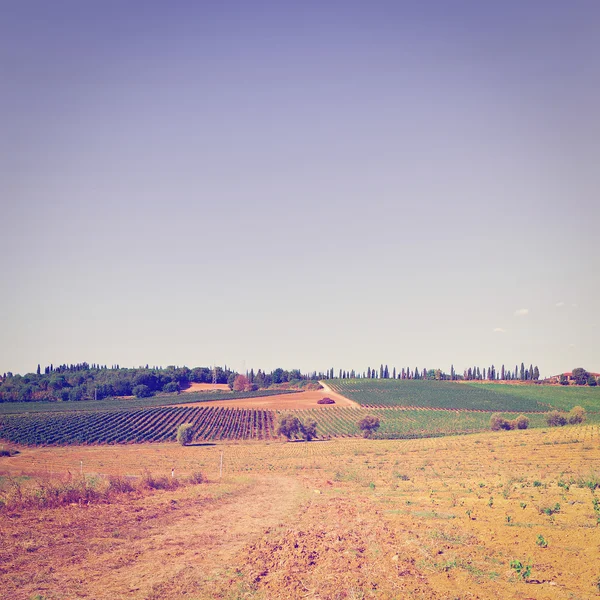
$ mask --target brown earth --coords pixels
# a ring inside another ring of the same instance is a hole
[[[173,406],[201,406],[243,408],[250,408],[280,410],[292,410],[322,407],[331,407],[335,406],[350,407],[359,407],[359,404],[331,390],[322,389],[320,390],[311,390],[294,393],[280,394],[258,397],[234,399],[228,400],[192,403],[187,403]],[[336,404],[326,405],[318,405],[317,400],[328,397],[334,400]]]
[[[84,473],[139,473],[145,466],[158,475],[167,474],[174,465],[178,477],[198,469],[206,473],[212,483],[138,497],[125,495],[119,504],[0,513],[0,597],[27,600],[38,594],[50,600],[69,598],[121,599],[300,598],[331,600],[356,598],[581,599],[600,597],[600,508],[592,502],[600,499],[600,426],[591,425],[415,440],[342,440],[308,443],[248,443],[183,447],[173,444],[23,449],[18,456],[0,459],[0,470],[16,474],[50,469],[75,471],[83,463]],[[221,453],[224,467],[223,481],[218,480]]]
[[[199,383],[190,383],[188,388],[180,390],[184,393],[195,392],[218,391],[230,391],[229,385],[225,384]]]

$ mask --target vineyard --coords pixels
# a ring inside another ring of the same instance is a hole
[[[534,401],[556,409],[569,411],[573,406],[580,405],[589,412],[600,412],[600,386],[593,387],[583,386],[559,386],[537,385],[514,385],[470,382],[466,387],[478,389],[480,391],[489,391],[528,401]]]
[[[163,407],[128,411],[87,413],[63,413],[12,415],[0,416],[0,437],[12,442],[31,445],[66,444],[106,444],[175,441],[177,427],[184,423],[193,423],[195,431],[194,441],[269,439],[274,437],[274,412],[265,410],[200,407]]]
[[[327,383],[334,390],[366,407],[390,407],[394,406],[449,409],[454,410],[478,410],[492,412],[546,412],[556,407],[568,410],[579,404],[591,411],[600,411],[600,391],[588,388],[583,389],[575,388],[551,388],[541,389],[541,386],[525,386],[466,384],[444,381],[377,379],[356,379],[352,380],[332,380]]]
[[[0,416],[0,438],[10,442],[31,445],[102,444],[114,444],[175,441],[177,427],[184,423],[193,423],[195,432],[194,443],[227,440],[276,440],[275,427],[278,411],[219,407],[195,407],[166,407],[119,411],[71,413],[37,413]],[[456,411],[388,408],[368,410],[382,422],[377,437],[390,438],[415,438],[483,431],[489,428],[489,414],[481,411]],[[318,423],[318,436],[322,438],[360,436],[357,424],[366,411],[362,409],[334,407],[294,411],[302,418],[310,417]],[[532,427],[544,425],[543,414],[533,412],[529,416]],[[504,413],[507,418],[514,418],[515,414]]]
[[[378,417],[381,425],[376,435],[381,438],[416,438],[478,432],[489,429],[490,412],[501,412],[505,418],[512,419],[522,412],[530,418],[530,427],[545,426],[545,413],[555,406],[567,409],[578,403],[588,408],[588,423],[600,421],[598,406],[599,392],[593,389],[555,388],[541,389],[537,386],[516,386],[485,384],[461,384],[449,382],[386,380],[333,380],[328,383],[335,391],[362,404],[361,408],[334,406],[293,411],[302,419],[309,418],[317,421],[317,433],[320,438],[356,437],[360,435],[357,423],[366,413]],[[196,443],[231,440],[236,441],[277,439],[275,429],[279,411],[275,409],[210,406],[210,401],[279,394],[280,390],[246,393],[197,393],[163,396],[140,400],[104,400],[96,402],[18,403],[0,405],[0,440],[29,445],[114,444],[175,441],[177,427],[184,423],[193,423]],[[204,399],[207,406],[187,405]],[[164,406],[175,402],[179,406]],[[152,406],[159,401],[163,406]]]

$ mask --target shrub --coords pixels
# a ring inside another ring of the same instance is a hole
[[[380,425],[380,421],[379,418],[371,415],[367,415],[362,419],[358,422],[358,426],[362,433],[364,438],[370,438],[374,435],[375,431],[379,429]]]
[[[278,435],[283,435],[289,440],[296,437],[300,437],[306,441],[310,441],[317,436],[317,422],[311,419],[304,422],[300,420],[297,416],[289,414],[284,414],[279,419],[276,431]]]
[[[322,398],[317,401],[317,404],[322,405],[326,405],[335,404],[335,402],[333,399],[326,397]]]
[[[179,426],[177,430],[177,440],[182,446],[186,446],[192,442],[194,434],[193,425],[190,423],[186,423]]]
[[[206,478],[203,473],[199,471],[194,471],[196,472],[191,473],[189,477],[189,482],[193,484],[199,484],[204,483],[206,482]]]
[[[163,388],[163,392],[169,393],[173,393],[175,392],[179,393],[180,389],[179,383],[175,381],[174,381],[167,383]]]
[[[509,421],[501,416],[499,413],[496,413],[491,416],[490,421],[490,427],[492,431],[499,431],[503,429],[511,429]]]
[[[110,475],[108,479],[108,492],[125,493],[135,490],[132,480],[129,478],[117,475],[118,476],[114,476]]]
[[[152,394],[150,389],[147,385],[141,384],[136,386],[135,386],[132,391],[133,395],[134,395],[139,398],[141,398],[150,397]]]
[[[145,488],[155,490],[174,490],[178,488],[179,484],[178,480],[172,477],[170,478],[165,476],[157,477],[153,476],[147,471],[146,471],[142,480],[142,484]]]
[[[300,433],[302,437],[303,437],[305,441],[310,441],[317,436],[317,425],[316,421],[310,419],[304,422],[300,422]]]
[[[528,428],[529,424],[529,418],[523,415],[519,415],[514,421],[515,424],[517,429],[519,429],[523,430]]]
[[[547,414],[546,419],[548,426],[562,426],[567,423],[567,419],[565,413],[555,410]]]
[[[576,406],[571,409],[567,416],[568,424],[579,424],[584,422],[586,418],[586,412],[584,408],[580,406]]]
[[[276,429],[276,433],[281,436],[281,435],[285,436],[289,440],[295,437],[300,433],[300,421],[298,417],[294,415],[288,414],[284,414],[280,416]]]

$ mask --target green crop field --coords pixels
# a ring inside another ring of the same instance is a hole
[[[357,425],[359,420],[368,414],[378,417],[381,425],[376,437],[385,438],[416,438],[477,432],[489,429],[490,414],[478,411],[456,411],[417,409],[375,408],[366,410],[361,408],[337,408],[335,409],[312,409],[308,411],[300,411],[296,413],[302,418],[308,413],[318,424],[318,435],[325,437],[351,437],[361,435]],[[544,415],[540,413],[527,414],[530,420],[530,427],[539,427],[545,425]],[[516,417],[517,413],[502,413],[505,417],[511,419]]]
[[[334,380],[328,381],[328,385],[334,390],[366,407],[391,407],[395,406],[408,407],[437,408],[457,410],[480,410],[492,412],[546,412],[555,408],[569,410],[576,405],[580,405],[590,412],[600,411],[600,389],[583,387],[548,387],[530,385],[482,384],[466,384],[447,381],[372,379]]]
[[[469,382],[468,386],[481,390],[486,390],[517,398],[523,398],[529,401],[535,401],[551,408],[568,411],[579,404],[589,412],[600,412],[600,386],[593,387],[583,386],[560,386],[538,385],[515,385]]]

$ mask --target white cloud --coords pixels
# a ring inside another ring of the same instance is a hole
[[[493,329],[493,332],[498,333],[505,333],[506,331],[505,329],[498,327],[497,327]]]
[[[561,301],[560,301],[556,303],[556,307],[561,307],[565,306],[565,302]]]
[[[521,309],[516,310],[514,314],[515,316],[520,317],[527,316],[529,313],[529,309],[525,308],[521,308]]]

